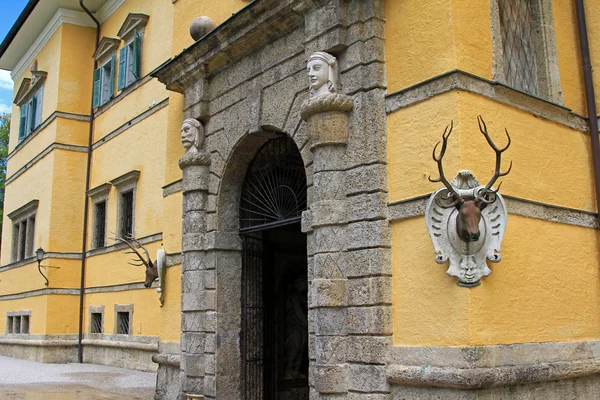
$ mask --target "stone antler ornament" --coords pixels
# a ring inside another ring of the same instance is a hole
[[[114,238],[115,242],[123,243],[130,249],[124,253],[134,255],[134,259],[127,263],[134,266],[145,266],[145,276],[144,285],[146,288],[150,288],[153,282],[158,279],[158,286],[157,291],[159,294],[159,299],[161,306],[164,304],[164,287],[166,271],[166,255],[163,244],[157,252],[156,260],[154,263],[151,259],[148,251],[136,238],[131,235],[128,235],[124,237],[115,236]]]
[[[425,216],[427,227],[435,249],[437,263],[442,264],[449,260],[448,275],[456,277],[460,286],[470,287],[479,285],[482,277],[488,276],[491,272],[485,260],[496,263],[501,260],[500,247],[507,221],[507,213],[505,203],[499,191],[500,183],[494,191],[492,187],[499,178],[507,175],[512,167],[512,161],[506,172],[501,172],[501,155],[509,148],[511,141],[508,131],[505,130],[508,140],[506,147],[498,148],[488,134],[486,125],[482,117],[478,116],[479,129],[496,155],[495,172],[486,186],[480,185],[472,173],[467,170],[460,171],[452,182],[448,182],[444,174],[442,162],[453,127],[453,123],[446,127],[441,140],[434,146],[433,157],[438,167],[439,176],[436,180],[429,177],[430,182],[440,182],[444,185],[433,193],[426,206]],[[437,149],[442,144],[438,155]]]

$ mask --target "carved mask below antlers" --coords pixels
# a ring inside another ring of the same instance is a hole
[[[481,218],[481,211],[489,204],[495,201],[496,195],[500,188],[500,183],[495,191],[492,187],[498,178],[505,176],[509,173],[512,167],[512,160],[508,169],[504,172],[500,172],[501,166],[501,154],[508,149],[511,143],[511,139],[506,128],[505,130],[508,140],[507,146],[499,149],[494,143],[488,134],[486,125],[482,117],[478,116],[479,129],[496,155],[495,171],[492,177],[486,186],[475,191],[473,198],[465,198],[462,194],[458,193],[452,185],[445,177],[442,162],[443,157],[447,147],[447,143],[453,128],[453,122],[447,127],[442,135],[442,140],[436,144],[433,150],[433,158],[436,162],[438,166],[439,178],[435,179],[429,178],[430,182],[442,182],[447,189],[447,193],[442,199],[446,204],[439,204],[445,208],[456,207],[458,211],[456,222],[457,234],[461,240],[467,242],[478,241],[480,236],[479,225]],[[437,149],[441,142],[442,146],[439,155],[436,155]]]
[[[126,244],[130,250],[125,252],[127,254],[133,254],[135,257],[132,262],[128,262],[128,264],[136,266],[146,266],[144,286],[148,289],[158,277],[158,270],[155,262],[153,263],[148,252],[145,247],[143,247],[135,237],[129,235],[124,238],[115,236],[114,241]],[[142,256],[138,250],[141,250],[145,255],[145,257]]]

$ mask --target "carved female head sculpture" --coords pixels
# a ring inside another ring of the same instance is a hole
[[[339,89],[338,80],[338,70],[337,59],[331,54],[324,52],[316,52],[311,55],[307,64],[311,97],[332,93],[336,93]]]
[[[194,119],[190,118],[183,121],[181,129],[181,133],[182,143],[186,151],[186,154],[193,153],[197,153],[203,143],[204,139],[204,129],[201,123]]]

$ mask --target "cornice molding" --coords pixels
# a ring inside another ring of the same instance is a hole
[[[13,81],[18,79],[32,62],[39,52],[47,43],[63,22],[79,26],[90,27],[95,27],[95,25],[88,15],[81,11],[77,11],[59,8],[25,54],[17,64],[11,73],[11,77]]]
[[[119,7],[125,3],[125,0],[109,0],[105,5],[100,8],[95,14],[95,16],[101,24],[105,22]]]

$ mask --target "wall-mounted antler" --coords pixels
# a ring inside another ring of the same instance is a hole
[[[158,277],[158,270],[156,264],[152,261],[148,251],[137,239],[131,235],[127,235],[125,238],[117,236],[114,237],[115,242],[126,244],[130,250],[125,252],[127,254],[132,254],[136,256],[129,264],[135,266],[146,266],[145,276],[144,287],[149,288]],[[140,253],[140,251],[144,253],[145,257]]]
[[[479,115],[477,118],[480,130],[483,135],[496,154],[496,161],[494,174],[486,186],[482,189],[478,191],[476,196],[479,203],[483,203],[488,204],[494,201],[494,195],[499,191],[502,181],[498,186],[496,190],[492,190],[491,188],[497,180],[499,178],[508,175],[512,168],[512,161],[511,161],[508,169],[504,172],[500,172],[501,166],[501,154],[508,149],[511,144],[511,139],[509,134],[505,127],[505,132],[508,139],[506,146],[500,149],[495,144],[490,137],[487,131],[487,127],[482,117]],[[489,198],[488,195],[492,195]]]
[[[486,186],[476,191],[473,197],[465,199],[455,189],[449,181],[445,178],[442,161],[446,151],[448,140],[453,128],[453,122],[445,128],[442,138],[434,147],[432,156],[438,167],[439,178],[435,179],[429,178],[430,182],[442,182],[447,189],[448,193],[440,199],[446,201],[451,200],[451,202],[442,206],[446,208],[455,207],[459,210],[456,225],[459,237],[466,242],[477,241],[480,235],[479,228],[479,222],[481,218],[481,211],[486,205],[495,201],[495,194],[500,190],[500,184],[495,191],[491,188],[499,178],[507,175],[512,170],[512,160],[508,169],[504,172],[500,172],[501,166],[501,156],[510,146],[511,140],[507,130],[505,129],[508,138],[508,142],[506,146],[502,148],[497,147],[488,134],[486,125],[482,117],[478,116],[477,118],[480,130],[483,135],[496,154],[495,172]],[[441,148],[438,156],[436,155],[437,149],[441,142]]]

